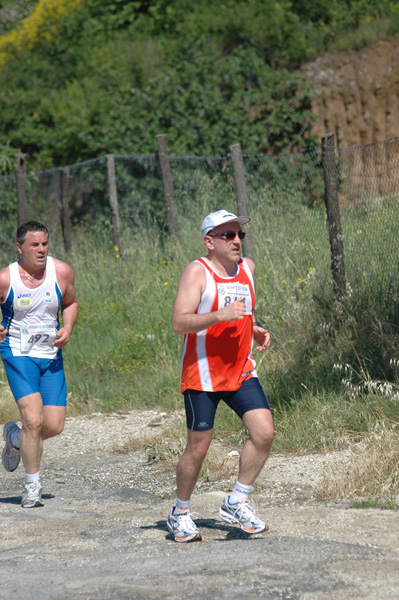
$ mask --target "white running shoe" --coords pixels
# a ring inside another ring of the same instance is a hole
[[[24,508],[42,507],[44,505],[41,494],[42,488],[39,480],[35,482],[30,484],[26,484],[24,489],[22,492],[22,499],[21,506]]]
[[[2,452],[2,463],[4,467],[7,471],[11,472],[15,471],[19,464],[21,456],[20,450],[14,447],[11,442],[11,436],[13,432],[19,429],[18,425],[14,422],[7,422],[3,428],[3,437],[6,443],[4,448]]]
[[[194,516],[199,517],[198,513],[191,513],[187,510],[177,513],[175,512],[177,507],[173,507],[167,521],[167,527],[170,533],[174,534],[175,541],[180,543],[194,541],[201,541],[202,537],[199,531],[191,517]]]
[[[235,523],[239,524],[242,530],[250,534],[259,533],[265,530],[268,531],[268,526],[262,520],[258,518],[253,508],[247,498],[238,503],[232,504],[229,503],[229,495],[224,500],[219,511],[219,516],[224,520],[230,523]]]

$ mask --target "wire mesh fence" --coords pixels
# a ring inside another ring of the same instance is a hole
[[[398,228],[399,224],[399,139],[395,139],[351,149],[336,148],[336,157],[338,192],[345,252],[345,260],[349,281],[366,280],[374,281],[374,276],[386,282],[396,282],[399,253]]]
[[[329,275],[331,270],[328,224],[324,202],[325,188],[321,149],[279,157],[260,155],[244,155],[245,178],[251,222],[251,231],[255,234],[254,258],[274,270],[281,269],[282,277],[303,278],[307,267]],[[399,138],[384,142],[356,148],[333,148],[335,159],[335,176],[341,219],[346,272],[349,283],[367,279],[371,274],[396,281],[398,256]],[[109,229],[109,241],[112,245],[108,174],[106,156],[66,167],[24,175],[25,211],[26,220],[40,220],[48,226],[54,247],[63,243],[63,209],[66,204],[71,227],[72,244],[83,231],[98,227]],[[220,208],[237,211],[234,176],[230,156],[197,157],[169,156],[179,230],[191,229],[195,223],[198,231],[204,214]],[[124,238],[137,234],[166,235],[168,231],[162,176],[158,154],[128,155],[114,157],[117,197]],[[14,244],[18,205],[16,175],[0,176],[0,253],[5,258],[10,257]]]

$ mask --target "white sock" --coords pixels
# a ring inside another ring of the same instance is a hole
[[[253,490],[253,486],[242,484],[237,480],[232,492],[228,498],[229,504],[233,504],[238,503],[248,498],[250,494]]]
[[[188,510],[190,501],[181,501],[177,496],[176,501],[176,512],[181,512],[187,510]]]
[[[14,448],[19,449],[20,449],[19,442],[19,438],[21,433],[21,429],[17,428],[19,429],[14,430],[12,434],[11,435],[11,442]]]
[[[27,485],[40,481],[40,472],[38,472],[34,474],[30,474],[26,473],[25,477],[26,483]]]

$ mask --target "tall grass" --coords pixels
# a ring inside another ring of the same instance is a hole
[[[381,277],[377,269],[370,269],[368,278],[353,278],[346,294],[337,299],[332,292],[327,228],[323,208],[310,208],[297,200],[292,189],[292,198],[269,203],[266,217],[254,208],[250,226],[255,243],[257,302],[256,316],[271,332],[272,346],[263,354],[255,353],[259,376],[271,404],[276,425],[276,449],[306,452],[342,447],[349,436],[357,440],[368,433],[376,422],[394,423],[399,420],[397,361],[399,354],[398,281]],[[65,258],[62,249],[52,249],[53,254],[68,261],[74,267],[80,307],[79,318],[64,354],[68,387],[68,410],[70,415],[154,407],[170,411],[183,408],[179,382],[182,338],[174,334],[171,327],[173,303],[179,277],[184,267],[204,251],[200,230],[201,218],[210,206],[200,205],[180,218],[180,240],[162,236],[155,227],[144,234],[125,229],[123,233],[123,256],[111,245],[108,228],[98,223],[83,235],[76,234],[73,251]],[[231,412],[220,408],[215,434],[221,438],[242,441],[244,435],[239,421]],[[0,373],[0,416],[4,421],[16,413],[5,382],[4,374]],[[353,253],[350,272],[358,273],[364,257]],[[359,215],[353,215],[353,224],[346,222],[347,231],[358,228]],[[367,242],[378,247],[382,240],[370,237]],[[388,394],[382,384],[388,381],[390,385]]]
[[[118,250],[107,244],[97,243],[102,236],[98,230],[82,239],[79,249],[69,259],[75,268],[80,307],[79,318],[70,344],[65,353],[70,393],[69,404],[72,413],[91,411],[108,411],[159,406],[169,409],[177,407],[180,399],[177,384],[179,365],[179,339],[171,333],[170,321],[178,270],[184,263],[177,246],[169,251],[161,245],[155,236],[127,236],[124,240],[125,251],[122,259]]]
[[[360,440],[356,442],[350,439],[346,439],[346,445],[351,451],[350,460],[345,456],[335,464],[333,469],[325,470],[324,477],[318,490],[319,499],[353,498],[375,497],[374,506],[393,508],[399,508],[399,469],[398,465],[399,447],[399,439],[397,425],[378,422],[370,428],[369,433]]]

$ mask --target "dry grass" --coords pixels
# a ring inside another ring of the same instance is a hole
[[[20,418],[19,411],[16,404],[9,387],[8,383],[3,366],[2,362],[0,360],[0,423],[4,423],[11,420],[15,421],[19,421]]]
[[[369,431],[361,434],[352,432],[351,436],[337,428],[335,439],[336,447],[347,450],[343,455],[342,459],[324,471],[323,477],[317,489],[316,493],[319,500],[331,500],[369,498],[373,506],[396,509],[399,505],[399,424],[380,421],[369,426]],[[186,426],[184,417],[181,412],[174,419],[168,429],[152,433],[139,439],[133,438],[116,450],[122,452],[145,451],[147,464],[156,464],[169,472],[173,472],[186,446]],[[246,439],[233,439],[230,435],[227,442],[214,437],[200,474],[199,483],[230,481],[237,472],[239,454]],[[321,435],[327,435],[324,429]],[[326,448],[331,446],[325,442]]]
[[[171,427],[161,433],[154,433],[142,439],[133,438],[115,451],[122,453],[128,452],[132,452],[145,449],[148,464],[157,464],[167,471],[171,472],[175,471],[177,463],[183,453],[186,446],[186,426],[184,417],[181,414],[176,416]],[[231,449],[226,448],[220,440],[213,439],[199,477],[199,482],[209,482],[220,481],[228,479],[236,472],[239,455],[237,451],[230,452]]]
[[[360,442],[352,443],[348,440],[348,447],[350,451],[349,457],[342,459],[341,463],[337,464],[326,471],[318,490],[318,498],[325,500],[372,496],[376,498],[388,498],[399,494],[399,424],[388,425],[379,421]]]

